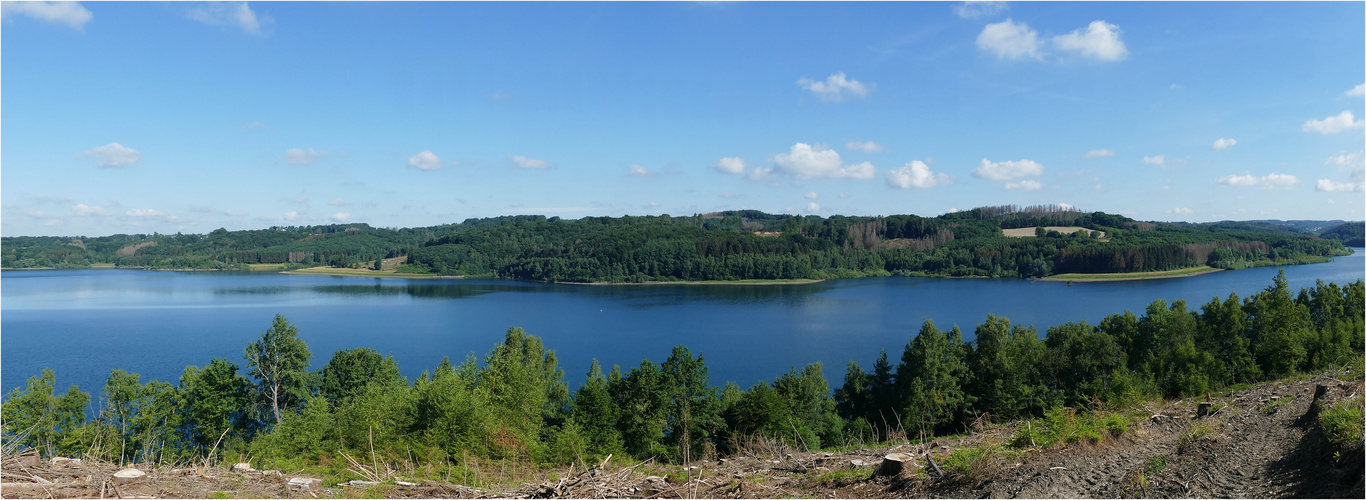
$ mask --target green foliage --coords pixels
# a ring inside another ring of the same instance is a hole
[[[666,417],[668,421],[668,443],[678,449],[683,463],[691,462],[697,457],[705,453],[705,445],[723,423],[721,419],[717,389],[709,383],[708,371],[700,354],[694,359],[688,347],[678,346],[672,349],[671,355],[660,367],[667,387],[671,388],[666,409]],[[822,388],[825,381],[821,378]]]
[[[896,372],[897,385],[901,395],[900,415],[907,430],[920,429],[942,432],[951,428],[953,423],[962,422],[974,398],[964,392],[963,387],[968,375],[967,365],[964,361],[966,348],[962,341],[961,332],[956,326],[948,332],[937,329],[931,320],[926,320],[918,334],[914,336],[906,347]]]
[[[824,487],[837,488],[847,486],[868,480],[872,475],[872,469],[868,467],[856,467],[836,470],[817,475],[815,479],[816,484]]]
[[[333,404],[350,399],[358,394],[369,384],[391,385],[396,384],[405,384],[392,355],[385,357],[369,347],[336,351],[327,365],[323,367],[318,377],[319,381],[318,392]]]
[[[1058,407],[1046,412],[1041,419],[1032,419],[1024,426],[1019,428],[1011,441],[1011,445],[1018,448],[1037,446],[1044,449],[1056,446],[1063,446],[1073,443],[1083,441],[1094,443],[1121,436],[1128,431],[1130,423],[1126,417],[1115,413],[1086,411],[1078,413],[1075,409],[1068,407]]]
[[[1366,423],[1363,417],[1363,408],[1366,403],[1366,399],[1359,395],[1354,398],[1341,401],[1330,408],[1323,410],[1318,417],[1318,425],[1324,435],[1334,447],[1340,451],[1363,446],[1363,435],[1362,430]]]
[[[49,369],[44,369],[41,375],[29,378],[24,389],[17,388],[6,394],[4,403],[0,410],[4,423],[4,435],[6,443],[13,440],[26,447],[37,449],[46,456],[55,456],[78,451],[79,430],[86,417],[85,408],[90,400],[89,394],[81,391],[74,385],[61,395],[55,395],[55,373]]]
[[[298,337],[298,329],[277,313],[270,328],[261,334],[261,338],[246,347],[244,356],[248,362],[248,374],[257,380],[256,397],[270,407],[274,422],[278,424],[282,419],[282,413],[297,405],[308,392],[309,375],[306,371],[311,355],[306,343]]]
[[[494,447],[500,451],[517,453],[517,449],[540,440],[543,425],[559,426],[567,416],[569,397],[567,386],[553,350],[545,349],[540,339],[514,327],[507,331],[502,342],[485,357],[485,368],[478,372],[477,383],[481,392],[487,394],[493,418],[506,428],[500,431],[504,436]]]
[[[286,413],[283,420],[272,429],[270,433],[258,437],[251,442],[251,456],[256,457],[259,466],[283,470],[300,468],[315,461],[324,453],[335,453],[340,447],[335,418],[327,399],[319,396],[307,398],[300,413]]]
[[[244,429],[251,385],[245,378],[237,374],[237,365],[220,358],[214,358],[211,363],[202,369],[192,366],[186,368],[177,391],[182,395],[181,406],[184,415],[182,431],[194,446],[205,452],[210,451],[220,439],[235,429]]]
[[[621,432],[617,429],[618,409],[613,403],[607,380],[602,373],[599,363],[594,358],[586,380],[577,390],[571,404],[571,422],[586,439],[585,451],[586,458],[593,458],[622,453],[624,444]]]

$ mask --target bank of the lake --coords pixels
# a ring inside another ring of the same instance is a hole
[[[1161,271],[1126,273],[1096,273],[1092,274],[1078,273],[1061,274],[1040,278],[1039,281],[1094,282],[1128,281],[1193,277],[1225,270],[1206,266],[1195,267]]]

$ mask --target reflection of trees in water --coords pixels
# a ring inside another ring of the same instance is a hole
[[[777,302],[795,304],[806,302],[815,294],[835,288],[833,284],[823,283],[792,285],[657,285],[635,286],[601,286],[571,285],[511,281],[503,283],[476,282],[470,283],[430,283],[354,285],[282,286],[218,289],[213,293],[223,295],[281,295],[311,292],[332,295],[367,296],[397,296],[404,295],[423,298],[465,298],[500,292],[577,294],[594,297],[628,300],[635,306],[669,305],[685,301],[705,301],[748,304]]]

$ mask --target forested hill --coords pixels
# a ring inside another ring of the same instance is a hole
[[[381,258],[408,257],[399,270],[443,275],[585,282],[627,282],[692,280],[803,279],[897,275],[944,276],[1041,277],[1055,274],[1159,271],[1203,265],[1225,269],[1315,262],[1347,252],[1342,243],[1361,245],[1362,223],[1346,223],[1318,232],[1310,226],[1259,221],[1200,224],[1142,222],[1118,215],[1053,206],[996,206],[930,217],[907,215],[872,217],[774,215],[752,210],[720,212],[683,217],[657,216],[589,217],[573,220],[526,215],[466,220],[458,224],[406,229],[373,228],[365,224],[289,227],[242,231],[215,230],[206,235],[115,235],[103,237],[3,237],[4,268],[80,268],[100,263],[159,269],[242,269],[252,264],[285,264],[293,266],[377,267]]]

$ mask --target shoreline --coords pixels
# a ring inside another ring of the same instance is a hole
[[[742,285],[770,286],[775,285],[804,285],[818,283],[825,281],[824,279],[797,279],[793,280],[750,280],[728,281],[658,281],[636,282],[572,282],[556,281],[550,283],[557,284],[591,286],[645,286],[678,285],[698,286],[715,285],[735,286]]]
[[[1134,281],[1194,277],[1224,271],[1224,269],[1214,268],[1202,269],[1191,272],[1172,274],[1160,274],[1164,273],[1176,273],[1176,271],[1155,271],[1148,275],[1144,273],[1083,274],[1071,273],[1064,275],[1059,275],[1035,279],[1035,281],[1044,281],[1078,283],[1105,282]]]
[[[348,272],[345,270],[328,270],[336,268],[305,268],[291,271],[273,271],[278,274],[309,275],[374,278],[392,278],[425,280],[442,279],[466,279],[463,275],[452,276],[442,275],[402,274],[393,273],[387,274],[374,273],[374,274],[361,273],[353,271]]]

